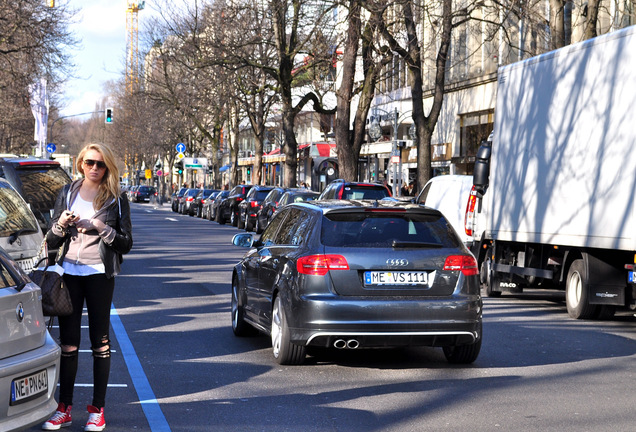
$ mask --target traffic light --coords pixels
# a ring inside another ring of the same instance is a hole
[[[182,174],[183,172],[184,165],[182,160],[179,160],[174,163],[174,167],[177,171],[178,174]]]
[[[106,108],[105,111],[105,122],[106,124],[110,124],[113,123],[113,108]]]

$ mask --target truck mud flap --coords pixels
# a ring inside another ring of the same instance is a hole
[[[596,285],[590,285],[589,289],[590,289],[589,304],[625,306],[625,287],[618,286]]]
[[[610,264],[605,260],[617,260],[617,258],[612,256],[606,257],[602,259],[591,254],[583,254],[584,258],[587,262],[589,276],[589,303],[597,305],[609,305],[624,306],[626,301],[626,291],[627,287],[625,271]],[[618,262],[623,262],[618,258]]]

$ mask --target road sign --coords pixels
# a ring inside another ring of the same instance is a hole
[[[186,149],[185,145],[182,143],[178,143],[176,146],[176,148],[177,152],[182,153],[184,153]]]
[[[159,171],[158,169],[156,173],[157,175],[157,176],[161,177],[163,174],[162,170],[160,168]]]
[[[176,157],[178,159],[176,160],[181,160],[185,158],[185,155],[181,152],[179,153],[178,153]]]
[[[184,167],[187,169],[194,169],[192,170],[201,169],[207,169],[208,163],[208,159],[206,158],[189,158],[187,157],[183,159],[184,163]]]
[[[48,143],[46,147],[47,152],[52,153],[54,153],[56,150],[56,145],[53,143]]]

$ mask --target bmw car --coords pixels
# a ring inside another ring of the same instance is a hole
[[[482,344],[482,305],[476,260],[463,244],[449,223],[439,211],[407,202],[362,200],[358,201],[329,200],[290,204],[280,209],[259,238],[251,233],[236,234],[232,243],[249,249],[233,270],[231,307],[233,332],[238,337],[259,331],[271,337],[274,359],[280,364],[302,364],[309,346],[348,350],[385,347],[422,346],[441,347],[447,360],[452,363],[473,363],[477,358]]]
[[[57,404],[54,398],[58,376],[60,357],[60,349],[47,330],[42,310],[40,288],[31,281],[20,267],[0,248],[0,318],[0,388],[2,392],[0,399],[0,431],[18,431],[41,422],[54,412]]]

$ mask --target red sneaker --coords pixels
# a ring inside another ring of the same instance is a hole
[[[83,431],[103,431],[106,426],[104,415],[104,411],[103,407],[99,409],[91,405],[88,405],[87,408],[89,414],[89,418]]]
[[[56,411],[53,416],[42,425],[42,430],[58,430],[62,427],[67,427],[72,425],[72,420],[71,413],[72,405],[66,406],[62,403],[59,403]]]

